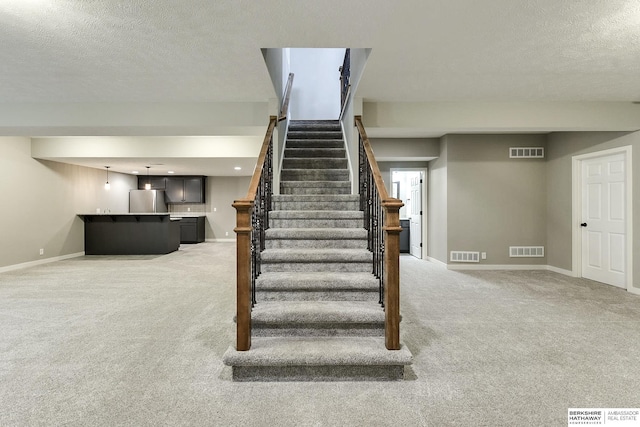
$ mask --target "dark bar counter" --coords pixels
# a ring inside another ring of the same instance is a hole
[[[105,214],[79,214],[85,224],[85,255],[132,255],[165,254],[178,250],[180,243],[180,220],[171,220],[169,213],[125,213],[117,214],[107,213]]]

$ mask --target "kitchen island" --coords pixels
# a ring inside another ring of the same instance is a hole
[[[180,244],[180,220],[171,219],[169,213],[104,213],[100,214],[78,214],[84,220],[85,236],[85,255],[132,255],[165,254],[178,250]]]

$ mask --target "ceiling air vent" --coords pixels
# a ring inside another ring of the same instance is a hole
[[[480,259],[480,252],[460,251],[450,251],[450,262],[470,262],[479,263]]]
[[[510,246],[509,251],[510,257],[544,257],[544,246]]]
[[[510,158],[544,158],[544,147],[510,147],[509,152]]]

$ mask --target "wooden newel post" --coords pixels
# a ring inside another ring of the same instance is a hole
[[[388,350],[400,350],[400,294],[399,290],[400,280],[400,267],[399,263],[400,245],[400,233],[402,229],[399,218],[399,209],[404,205],[400,199],[389,198],[382,201],[382,205],[385,211],[385,222],[383,226],[385,247],[384,258],[384,280],[385,286],[384,295],[385,317],[385,345]]]
[[[251,235],[252,229],[251,220],[251,216],[254,204],[253,200],[242,199],[234,201],[233,206],[237,210],[236,221],[236,227],[234,230],[236,234],[237,258],[237,309],[236,318],[237,336],[236,351],[246,351],[250,349],[251,343]]]

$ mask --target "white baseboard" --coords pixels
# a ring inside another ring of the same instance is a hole
[[[39,260],[27,262],[23,263],[0,267],[0,273],[21,269],[50,263],[73,258],[84,256],[86,252],[82,251],[84,252],[79,252],[60,256],[47,258]]]
[[[573,271],[560,268],[553,266],[547,265],[547,270],[550,271],[560,274],[562,274],[571,277],[577,277],[573,272]]]
[[[222,239],[213,238],[215,239],[206,239],[206,242],[213,243],[235,243],[236,241],[236,239],[234,238]]]
[[[640,295],[640,288],[632,287],[626,290],[629,292],[635,295]]]
[[[534,270],[538,270],[549,271],[569,276],[574,278],[573,272],[571,271],[547,265],[498,265],[494,264],[490,265],[468,264],[446,264],[447,269],[452,271],[473,270],[511,270],[515,271]]]
[[[447,264],[447,269],[452,270],[519,270],[548,270],[547,265],[515,265],[507,264],[509,265],[487,264],[484,265],[480,264]]]
[[[425,260],[433,263],[442,267],[447,268],[447,264],[446,263],[439,260],[438,259],[427,256]]]

